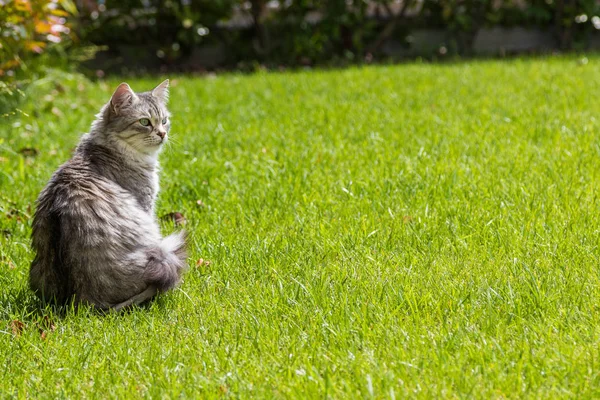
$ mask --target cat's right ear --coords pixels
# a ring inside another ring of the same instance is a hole
[[[121,110],[133,102],[137,97],[127,83],[121,83],[115,91],[111,98],[110,102],[111,110],[114,114],[118,115]]]

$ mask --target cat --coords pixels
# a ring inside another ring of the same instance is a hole
[[[125,83],[121,84],[96,116],[89,133],[83,135],[71,159],[59,167],[39,196],[33,222],[32,245],[36,253],[30,268],[29,286],[42,300],[63,303],[74,301],[77,305],[83,303],[105,310],[116,310],[149,301],[158,293],[174,288],[179,282],[186,267],[186,240],[184,231],[162,238],[154,212],[154,206],[159,188],[158,169],[158,153],[168,138],[170,127],[170,115],[167,108],[169,80],[165,80],[150,92],[136,93]]]

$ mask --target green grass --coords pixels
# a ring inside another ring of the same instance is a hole
[[[0,337],[0,397],[64,398],[91,397],[394,398],[600,397],[600,96],[600,57],[592,57],[585,66],[570,58],[357,68],[347,70],[221,76],[213,78],[171,77],[172,143],[163,153],[159,216],[176,210],[184,214],[191,237],[189,269],[181,288],[163,296],[147,308],[104,317],[88,310],[62,312],[39,307],[27,290],[28,267],[33,255],[28,243],[35,198],[56,167],[68,158],[80,135],[119,81],[83,85],[68,81],[48,98],[41,95],[23,109],[31,116],[2,121],[0,128]],[[129,80],[135,90],[147,90],[159,82],[159,78]],[[19,154],[21,148],[39,149],[37,156]],[[162,222],[165,234],[176,229],[170,222]],[[12,327],[14,320],[24,323],[22,333]],[[38,92],[53,88],[48,83],[39,86]],[[199,258],[211,263],[196,266]]]

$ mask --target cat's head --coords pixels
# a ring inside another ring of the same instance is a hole
[[[110,101],[103,109],[102,118],[104,134],[108,136],[109,140],[120,142],[140,152],[149,154],[157,152],[167,140],[170,127],[170,115],[166,107],[168,99],[168,91],[169,81],[166,80],[150,91],[136,94],[127,83],[121,83],[112,96]]]

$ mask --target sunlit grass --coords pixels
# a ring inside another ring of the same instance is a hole
[[[41,83],[37,96],[24,110],[31,116],[0,122],[0,362],[2,369],[0,394],[24,397],[274,397],[398,398],[413,397],[600,397],[599,231],[600,153],[600,59],[592,56],[586,66],[571,58],[502,62],[470,62],[453,65],[413,65],[360,68],[339,71],[233,75],[205,78],[171,77],[172,142],[163,154],[159,216],[181,211],[191,236],[190,270],[179,290],[163,296],[148,308],[105,317],[89,311],[41,309],[26,289],[29,264],[33,256],[28,244],[34,201],[55,168],[69,157],[79,135],[87,130],[95,114],[119,81],[95,84],[65,82],[58,87]],[[148,90],[161,79],[129,80],[134,90]],[[165,234],[177,228],[163,221]]]

